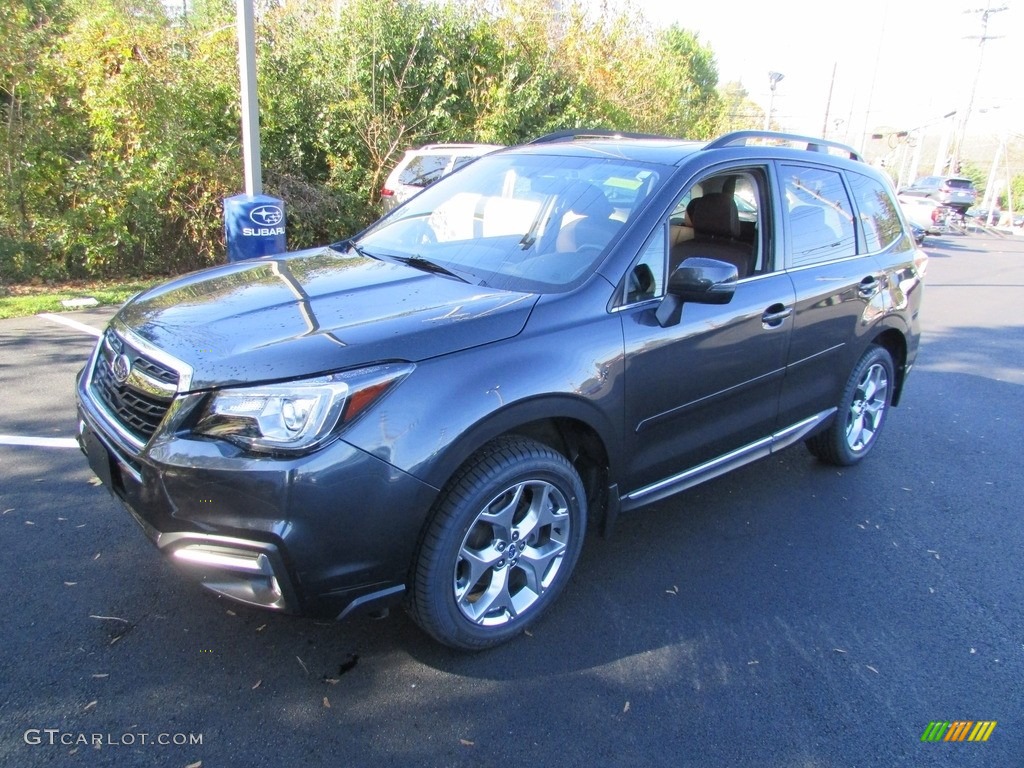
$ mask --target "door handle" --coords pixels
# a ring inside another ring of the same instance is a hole
[[[876,295],[880,289],[880,283],[873,275],[869,275],[860,282],[858,291],[861,298],[869,299]]]
[[[762,317],[762,324],[765,329],[778,328],[793,312],[793,308],[784,306],[783,304],[775,304],[766,309]]]

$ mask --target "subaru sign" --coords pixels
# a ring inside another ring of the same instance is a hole
[[[225,198],[225,228],[228,256],[230,262],[280,253],[286,250],[285,210],[283,200],[269,196],[240,194],[232,197]]]

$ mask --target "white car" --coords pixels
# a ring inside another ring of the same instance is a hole
[[[944,206],[931,198],[898,195],[898,201],[905,216],[910,223],[918,227],[928,234],[941,234],[943,230],[941,210]]]
[[[503,148],[503,145],[483,144],[432,144],[415,149],[407,149],[403,157],[389,175],[381,191],[381,201],[384,212],[388,212],[408,199],[425,187],[456,170],[478,157]]]

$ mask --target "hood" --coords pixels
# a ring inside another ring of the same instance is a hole
[[[483,288],[401,264],[323,249],[317,249],[233,264],[188,275],[140,294],[119,311],[117,319],[147,341],[193,368],[192,390],[243,383],[294,378],[391,360],[416,361],[516,336],[523,328],[538,295]]]

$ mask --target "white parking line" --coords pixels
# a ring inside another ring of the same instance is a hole
[[[49,438],[27,437],[8,435],[0,435],[0,445],[10,445],[61,448],[77,448],[78,444],[76,440],[72,438]]]
[[[72,328],[95,337],[102,336],[102,331],[74,320],[58,315],[46,313],[40,313],[37,317],[52,321]]]

